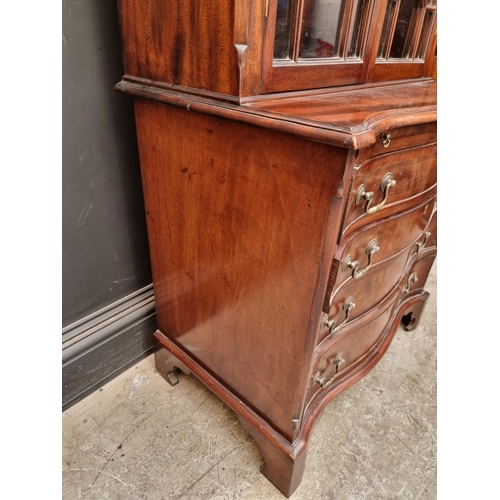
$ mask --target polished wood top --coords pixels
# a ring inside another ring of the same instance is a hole
[[[435,82],[427,80],[402,84],[364,87],[356,86],[340,89],[332,89],[314,94],[299,93],[295,96],[285,93],[256,102],[246,104],[252,107],[288,116],[293,119],[298,120],[302,119],[315,122],[317,126],[326,125],[331,125],[354,133],[366,130],[368,126],[381,120],[394,119],[401,119],[408,114],[434,112],[436,103],[436,86]]]
[[[401,127],[429,123],[437,121],[437,99],[436,82],[430,79],[373,85],[360,85],[334,89],[276,94],[246,100],[227,102],[221,96],[204,94],[170,85],[125,75],[114,89],[135,96],[194,111],[295,135],[307,139],[353,149],[360,149],[375,143],[382,132]]]

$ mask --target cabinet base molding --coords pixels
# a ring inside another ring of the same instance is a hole
[[[305,470],[307,452],[313,429],[320,419],[327,406],[341,393],[368,374],[380,360],[389,347],[400,324],[406,330],[413,330],[418,326],[429,294],[422,290],[416,290],[409,294],[395,307],[391,318],[379,340],[363,363],[346,376],[333,384],[307,408],[300,423],[301,428],[297,438],[292,444],[282,437],[274,428],[206,370],[195,360],[181,349],[158,329],[154,335],[160,347],[155,353],[156,368],[163,378],[172,385],[178,384],[177,374],[179,370],[186,374],[193,374],[236,413],[241,425],[256,440],[266,464],[260,470],[270,482],[286,497],[290,497],[300,484]],[[411,316],[411,325],[406,322]]]

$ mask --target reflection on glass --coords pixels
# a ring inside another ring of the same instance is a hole
[[[423,27],[421,36],[417,52],[417,59],[425,59],[425,56],[431,33],[435,13],[429,10],[425,15]]]
[[[289,56],[291,32],[291,20],[292,4],[293,0],[278,0],[276,22],[276,26],[274,48],[274,59],[287,59]]]
[[[393,41],[390,52],[390,58],[405,58],[409,57],[409,53],[411,42],[413,35],[414,26],[417,15],[418,5],[420,0],[401,0],[398,16],[394,33]]]
[[[318,58],[337,57],[339,53],[339,32],[342,25],[342,18],[341,13],[346,0],[304,0],[301,37],[299,55],[300,58]]]
[[[391,20],[394,15],[395,6],[396,4],[394,0],[389,0],[387,6],[384,19],[382,33],[379,46],[378,53],[378,57],[383,57],[387,49],[387,45],[389,40],[389,28],[391,24]]]
[[[359,0],[357,4],[355,17],[352,35],[349,49],[347,55],[349,57],[356,57],[360,56],[360,49],[359,45],[360,39],[360,31],[363,12],[366,4],[368,0]]]

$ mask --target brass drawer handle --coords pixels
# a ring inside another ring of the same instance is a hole
[[[324,325],[330,329],[330,333],[335,333],[339,331],[347,322],[349,318],[350,312],[356,305],[353,300],[353,297],[349,297],[344,303],[342,307],[345,312],[345,318],[340,324],[335,327],[335,320],[328,320],[328,318],[324,321]]]
[[[428,231],[424,233],[424,236],[423,241],[417,243],[416,245],[417,249],[416,252],[417,254],[424,249],[429,237],[431,236],[431,232],[428,232]]]
[[[380,135],[380,139],[382,143],[384,148],[387,148],[390,144],[391,135],[384,132]]]
[[[389,189],[396,186],[396,181],[393,176],[390,172],[386,173],[382,179],[380,186],[380,190],[384,193],[384,197],[382,201],[377,206],[371,207],[372,202],[374,197],[374,192],[372,191],[367,192],[363,183],[359,188],[357,192],[355,201],[356,205],[360,204],[362,200],[368,201],[365,207],[365,213],[369,214],[373,214],[379,210],[386,204],[389,194]]]
[[[416,282],[418,281],[418,277],[416,272],[412,272],[409,276],[404,287],[403,286],[403,291],[404,293],[408,293],[410,290],[411,284]]]
[[[368,245],[366,249],[366,253],[368,256],[368,264],[364,269],[358,270],[359,262],[351,260],[351,255],[349,254],[346,258],[342,270],[345,272],[349,267],[352,271],[352,275],[353,279],[358,279],[364,276],[372,264],[372,256],[380,250],[377,239],[373,239]]]
[[[330,379],[326,380],[326,377],[320,377],[320,373],[318,372],[315,377],[314,381],[318,383],[322,388],[325,388],[332,384],[335,378],[339,372],[339,367],[346,361],[343,357],[343,353],[341,351],[336,357],[333,362],[333,364],[335,367],[335,373]]]

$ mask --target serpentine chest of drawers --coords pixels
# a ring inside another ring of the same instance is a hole
[[[243,425],[255,438],[267,463],[262,473],[287,497],[300,485],[312,430],[327,405],[341,392],[366,375],[382,357],[400,324],[407,330],[417,327],[427,296],[424,285],[436,254],[436,156],[435,1],[380,0],[329,2],[341,5],[338,37],[351,33],[344,45],[352,48],[355,36],[357,55],[330,56],[330,51],[311,61],[299,34],[312,43],[300,29],[291,29],[290,58],[280,58],[283,28],[280,24],[279,2],[205,2],[200,9],[190,3],[173,2],[167,10],[160,1],[119,0],[125,74],[116,89],[133,95],[158,322],[156,368],[172,385],[177,382],[176,368],[195,375],[237,413]],[[395,50],[397,29],[405,4],[413,6],[414,25],[400,53]],[[314,25],[314,2],[290,2],[290,18]]]

